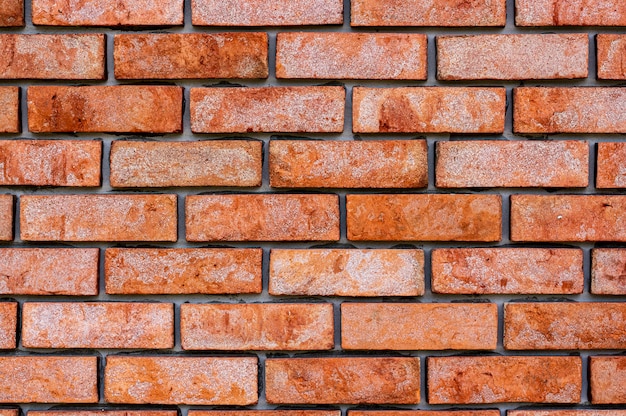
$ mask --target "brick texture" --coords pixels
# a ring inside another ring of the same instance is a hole
[[[13,225],[14,199],[13,195],[0,194],[0,241],[9,241],[13,239]]]
[[[622,62],[626,53],[626,36],[618,34],[598,34],[596,37],[597,61],[597,75],[599,79],[620,80],[626,79],[626,67],[623,66]]]
[[[0,349],[12,349],[16,347],[17,319],[18,304],[14,302],[0,302]]]
[[[626,410],[610,409],[612,410],[598,409],[582,409],[580,410],[511,410],[507,411],[507,415],[514,416],[623,416],[626,414]]]
[[[626,143],[614,142],[606,142],[604,143],[598,143],[597,154],[597,164],[596,187],[601,188],[626,188]]]
[[[24,26],[24,0],[0,0],[0,27],[7,27]]]
[[[567,2],[556,0],[515,0],[515,23],[519,26],[626,26],[626,4],[618,0],[602,0],[582,1],[578,0]]]
[[[595,294],[608,295],[626,295],[626,249],[605,249],[599,248],[592,250],[591,292]]]
[[[20,116],[19,107],[20,109],[19,96],[19,87],[4,86],[0,86],[0,107],[2,110],[0,113],[0,134],[5,133],[18,133],[21,131],[20,120]]]
[[[595,357],[590,357],[590,376],[591,402],[594,404],[626,404],[626,356],[609,357],[605,356],[597,356]]]

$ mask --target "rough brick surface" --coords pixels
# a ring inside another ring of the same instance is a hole
[[[598,143],[597,152],[597,164],[596,187],[601,188],[626,188],[626,143],[618,142],[605,142],[603,143]]]
[[[566,1],[554,0],[515,0],[515,21],[517,26],[626,26],[626,4],[619,0],[593,0],[589,1],[583,0]]]
[[[507,416],[622,416],[626,415],[626,410],[613,409],[609,410],[597,409],[584,409],[580,410],[507,410]]]
[[[330,404],[334,403],[365,404],[387,403],[392,404],[417,404],[420,400],[420,358],[359,358],[351,357],[349,358],[307,358],[267,359],[265,365],[266,373],[265,384],[267,402],[274,404]]]
[[[0,133],[19,133],[21,128],[20,123],[20,115],[19,110],[20,106],[19,101],[19,88],[10,86],[0,86],[0,107],[2,110],[0,113]]]
[[[189,416],[341,416],[341,410],[198,410],[190,409],[188,413]]]
[[[32,416],[177,416],[177,412],[174,410],[125,410],[121,411],[113,410],[70,410],[48,411],[29,410],[29,414]]]
[[[348,416],[500,416],[499,410],[452,410],[448,411],[444,410],[385,410],[348,410]]]
[[[181,341],[183,349],[190,350],[325,350],[332,349],[334,345],[333,305],[329,303],[309,304],[292,303],[288,304],[182,304],[180,313]]]
[[[9,241],[13,239],[13,224],[14,210],[13,206],[14,204],[14,200],[13,195],[0,194],[0,241]]]
[[[626,356],[608,357],[599,357],[590,357],[590,372],[591,402],[594,404],[626,404]]]
[[[272,187],[287,187],[298,188],[302,187],[321,188],[416,188],[428,186],[427,143],[423,140],[342,141],[282,140],[271,140],[270,145],[270,183]]]
[[[626,79],[626,67],[623,63],[626,56],[626,36],[619,34],[598,34],[596,37],[597,63],[597,75],[599,79],[621,80]]]
[[[591,292],[595,294],[606,295],[626,295],[626,249],[607,249],[600,248],[592,250],[591,283]]]
[[[5,27],[24,26],[24,0],[0,0],[0,27]]]
[[[114,39],[114,56],[115,78],[120,79],[169,79],[192,78],[268,78],[268,37],[266,33],[227,33],[213,34],[197,33],[195,34],[128,34],[116,35]]]
[[[14,302],[0,302],[0,349],[12,349],[16,347],[17,316],[18,304]]]

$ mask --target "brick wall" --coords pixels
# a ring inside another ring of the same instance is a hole
[[[626,416],[626,91],[626,4],[621,0],[272,0],[0,0],[0,416],[387,416]]]

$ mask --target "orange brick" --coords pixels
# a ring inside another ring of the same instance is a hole
[[[377,88],[353,87],[353,132],[358,133],[410,132],[427,133],[502,133],[504,129],[505,108],[506,100],[504,88],[448,87],[419,87]]]
[[[214,249],[208,248],[186,249],[140,249],[108,248],[105,253],[105,285],[107,294],[231,294],[248,293],[262,293],[262,249]]]
[[[264,0],[191,0],[192,21],[193,25],[210,26],[270,26],[315,25],[343,24],[343,0],[314,0],[305,2],[288,0],[275,0],[270,3]]]
[[[453,248],[451,249],[436,249],[432,251],[431,258],[432,270],[431,285],[433,293],[456,294],[581,294],[584,288],[583,257],[582,249],[508,248]]]
[[[269,149],[270,163],[269,163],[271,187],[350,188],[416,188],[428,186],[427,144],[425,140],[336,141],[298,140],[271,140]]]
[[[310,249],[306,250],[286,249],[272,249],[270,255],[269,278],[269,294],[274,295],[326,296],[420,296],[424,294],[424,254],[422,250],[412,249]]]
[[[4,55],[12,58],[0,63],[0,79],[88,79],[101,80],[105,78],[105,34],[65,34],[61,35],[27,34],[1,34],[0,39],[0,49]]]
[[[196,410],[190,409],[188,412],[188,416],[341,416],[341,410]]]
[[[27,348],[142,348],[147,349],[174,348],[174,309],[172,303],[166,303],[70,302],[59,303],[51,302],[41,303],[25,302],[22,308],[22,345]]]
[[[597,150],[597,165],[596,188],[626,188],[626,143],[618,142],[604,142],[598,143]]]
[[[590,372],[591,402],[594,404],[626,404],[626,356],[618,356],[616,357],[590,357]]]
[[[428,403],[433,404],[465,404],[517,402],[550,403],[578,403],[581,397],[582,383],[582,362],[580,357],[522,356],[494,357],[463,356],[465,357],[429,357],[427,363]]]
[[[70,26],[150,26],[183,25],[183,0],[159,0],[155,1],[141,0],[119,0],[113,3],[107,0],[76,0],[59,4],[58,0],[32,0],[32,20],[35,25]]]
[[[554,88],[542,87],[522,87],[514,89],[513,100],[514,132],[519,133],[626,133],[626,114],[621,110],[626,104],[626,90],[622,88],[588,87],[573,88],[559,87]]]
[[[21,140],[0,140],[0,164],[4,167],[0,172],[0,185],[13,185],[95,187],[100,185],[101,175],[102,141],[98,140]]]
[[[31,241],[177,241],[177,195],[83,195],[23,195],[20,200],[20,217],[21,239]]]
[[[14,202],[13,195],[0,194],[0,241],[9,241],[13,240],[13,208]]]
[[[435,303],[423,304],[401,303],[342,303],[341,308],[341,345],[344,350],[358,349],[363,350],[438,350],[459,349],[463,350],[496,349],[498,336],[498,313],[496,304],[447,304]]]
[[[0,349],[12,349],[16,347],[17,316],[18,303],[14,302],[0,302]]]
[[[590,409],[578,410],[547,410],[507,410],[507,416],[626,416],[626,410],[611,409],[611,410]]]
[[[626,348],[626,303],[510,303],[505,305],[504,326],[504,345],[507,350],[523,350],[536,349],[540,350],[577,349],[621,349]]]
[[[0,0],[0,27],[5,27],[24,26],[24,0]]]
[[[0,409],[0,415],[3,416],[20,416],[20,410],[18,409]],[[0,4],[1,4],[1,0],[0,0]]]
[[[619,0],[562,1],[558,0],[516,0],[515,13],[515,22],[517,26],[626,26],[626,4]]]
[[[62,86],[29,86],[28,91],[28,114],[29,130],[36,133],[57,132],[100,132],[123,133],[174,133],[182,131],[182,88],[173,86],[142,86],[118,85],[116,86],[84,86],[80,87]]]
[[[244,195],[215,195],[187,196],[186,201],[186,240],[191,241],[339,241],[339,203],[337,195],[323,194],[307,194],[303,195],[283,194],[248,194]]]
[[[626,295],[626,249],[592,249],[592,255],[591,278],[591,291],[593,294],[614,295]]]
[[[489,141],[474,140],[470,141],[438,141],[437,147],[436,186],[445,188],[478,187],[587,187],[588,181],[589,147],[587,143],[578,141]]]
[[[0,403],[98,403],[97,381],[98,377],[98,364],[97,357],[71,356],[64,357],[50,356],[14,356],[0,358]]]
[[[290,303],[288,304],[182,304],[180,314],[181,342],[183,349],[190,350],[328,350],[334,347],[333,305],[329,303],[310,304]]]
[[[369,410],[350,410],[346,413],[350,416],[500,416],[499,410],[452,410],[448,411],[442,410],[435,410],[431,411],[427,410]]]
[[[268,78],[268,37],[266,33],[249,33],[225,33],[209,34],[205,33],[165,34],[128,34],[116,35],[114,39],[114,55],[115,79],[170,79],[193,78]]]
[[[420,362],[418,357],[369,358],[351,357],[349,358],[303,358],[267,359],[265,365],[266,374],[265,385],[267,402],[273,404],[417,404],[420,400]]]
[[[105,400],[109,403],[148,404],[232,405],[244,405],[255,404],[258,398],[257,387],[257,357],[177,357],[173,356],[159,357],[108,356],[104,372],[104,390]]]
[[[626,229],[622,226],[626,220],[626,196],[612,195],[608,196],[598,195],[512,195],[511,200],[511,240],[520,241],[626,241]]]
[[[183,186],[228,186],[251,187],[260,186],[262,181],[262,169],[263,143],[259,141],[237,140],[213,140],[209,141],[185,142],[154,142],[116,141],[112,142],[110,156],[110,179],[112,187],[160,187]]]
[[[345,96],[345,87],[328,86],[315,87],[309,87],[221,88],[191,88],[190,95],[191,128],[194,133],[239,133],[262,132],[343,132]]]
[[[18,133],[21,131],[20,120],[19,87],[5,86],[0,86],[0,107],[2,110],[0,113],[0,133]]]
[[[459,26],[504,26],[506,21],[506,0],[500,0],[473,2],[469,3],[464,0],[433,0],[426,2],[419,0],[406,0],[399,4],[396,0],[351,0],[351,26],[446,26],[450,27]]]
[[[335,32],[301,32],[299,33],[281,33],[277,34],[276,71],[276,78],[347,79],[378,79],[423,80],[427,79],[427,35],[419,34],[343,33]]]
[[[388,195],[348,195],[346,204],[347,214],[347,227],[348,239],[354,241],[372,240],[379,241],[499,241],[501,237],[502,202],[500,195],[406,194]]]
[[[596,37],[597,63],[597,77],[600,79],[621,80],[626,79],[626,66],[622,66],[622,62],[626,57],[626,35],[616,34],[598,34]]]
[[[44,411],[28,410],[28,416],[177,416],[176,410],[164,410],[160,411],[156,410],[123,410],[119,411],[113,410],[70,410],[48,411]]]

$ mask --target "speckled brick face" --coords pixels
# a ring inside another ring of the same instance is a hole
[[[0,107],[2,110],[0,113],[0,133],[17,133],[20,131],[19,102],[19,87],[12,87],[0,86]]]
[[[0,27],[7,27],[24,26],[24,0],[0,0]]]
[[[13,224],[14,200],[13,195],[0,194],[0,241],[8,241],[13,239]]]

